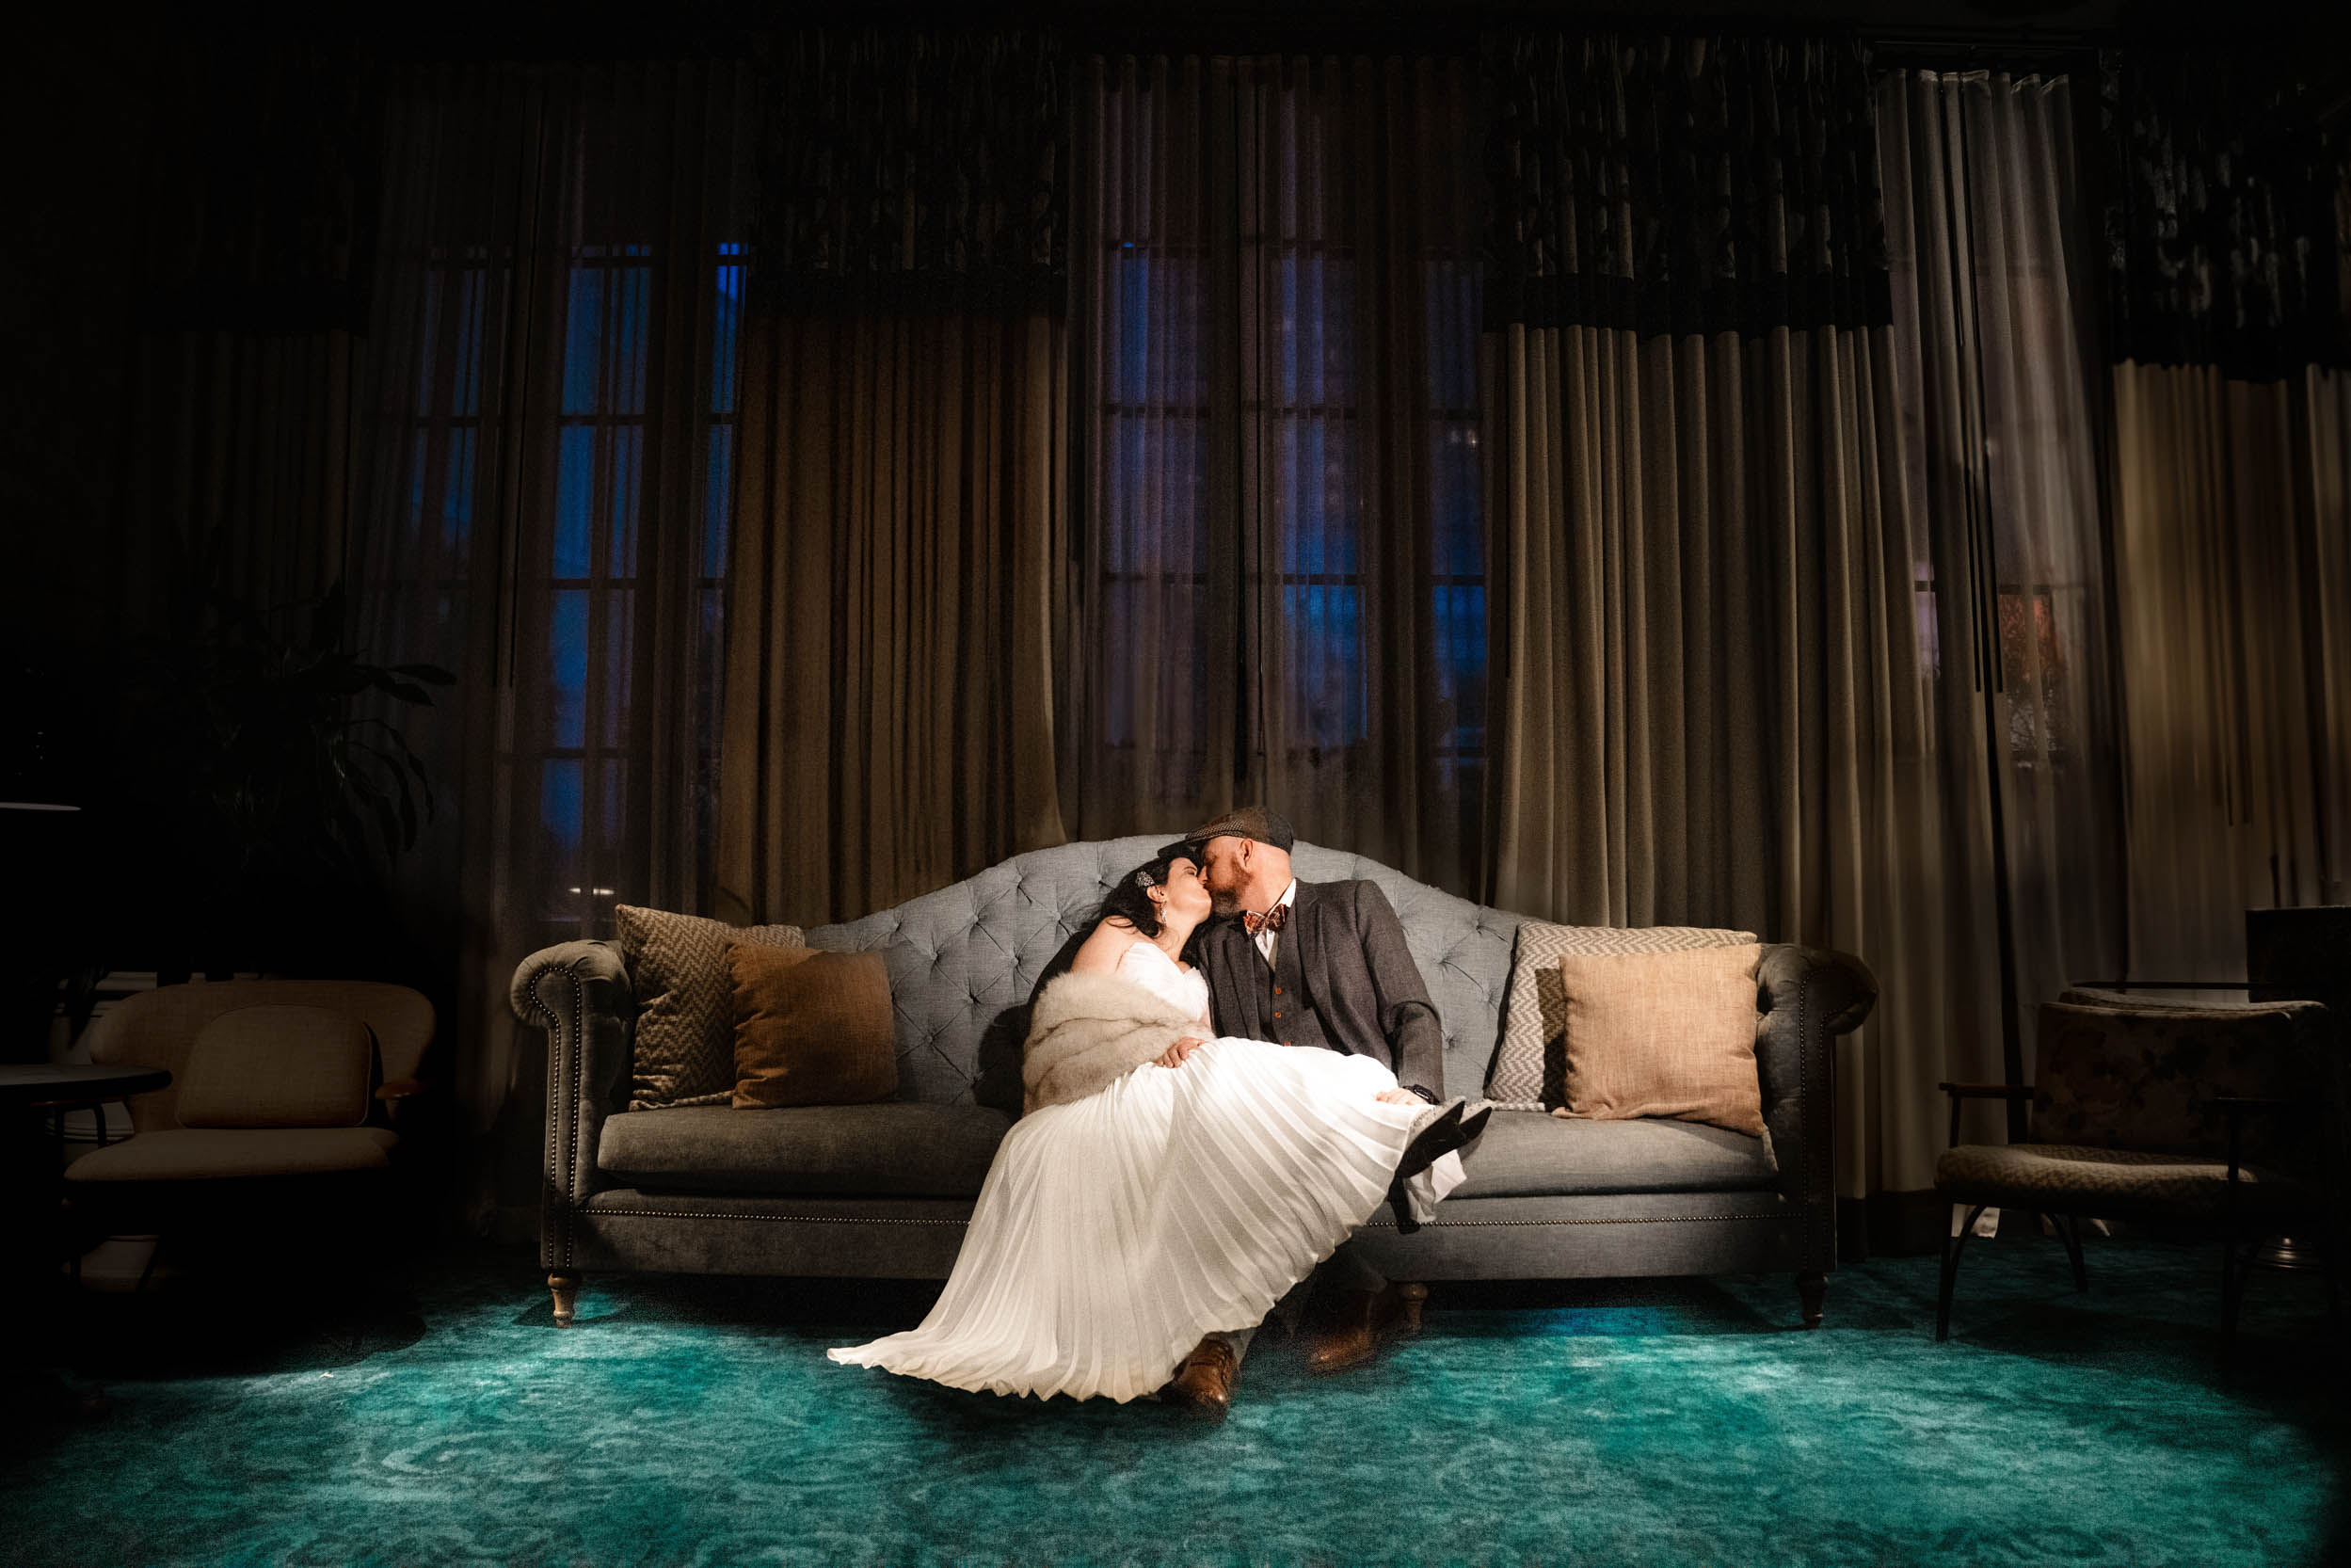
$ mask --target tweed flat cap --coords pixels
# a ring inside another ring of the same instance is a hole
[[[1295,832],[1286,818],[1260,806],[1252,806],[1229,812],[1195,828],[1170,849],[1194,849],[1215,838],[1228,836],[1239,837],[1269,844],[1287,853],[1294,847]]]

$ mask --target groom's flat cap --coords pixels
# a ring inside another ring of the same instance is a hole
[[[1231,811],[1195,828],[1176,845],[1169,847],[1173,850],[1196,850],[1212,839],[1227,836],[1239,837],[1269,844],[1287,854],[1295,843],[1294,829],[1286,818],[1262,807],[1253,806]]]

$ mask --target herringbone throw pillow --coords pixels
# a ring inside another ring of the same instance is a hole
[[[1671,952],[1755,943],[1754,934],[1722,929],[1667,926],[1641,928],[1579,927],[1525,919],[1519,925],[1502,1036],[1485,1092],[1500,1108],[1541,1111],[1563,1106],[1565,1099],[1567,1000],[1559,980],[1559,961],[1568,954],[1601,955]]]
[[[616,931],[638,1004],[630,1111],[731,1103],[735,1080],[732,980],[728,955],[729,941],[787,948],[803,945],[802,928],[792,925],[736,927],[718,920],[628,905],[615,906]]]

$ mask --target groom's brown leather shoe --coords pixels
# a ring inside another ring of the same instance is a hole
[[[1232,1387],[1237,1379],[1238,1362],[1228,1341],[1213,1336],[1204,1338],[1186,1357],[1176,1375],[1161,1392],[1161,1401],[1181,1408],[1203,1420],[1221,1421],[1230,1410]]]
[[[1404,1317],[1403,1297],[1398,1286],[1391,1284],[1380,1291],[1358,1290],[1348,1292],[1330,1323],[1317,1336],[1306,1356],[1307,1370],[1317,1373],[1334,1373],[1365,1365],[1374,1358],[1380,1339]]]

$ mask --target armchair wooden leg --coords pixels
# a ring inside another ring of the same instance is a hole
[[[2080,1238],[2080,1217],[2075,1215],[2054,1214],[2048,1217],[2066,1248],[2076,1291],[2087,1294],[2087,1287],[2086,1266]]]
[[[552,1298],[553,1319],[557,1327],[574,1326],[577,1300],[583,1278],[577,1272],[555,1272],[548,1274],[548,1285]]]
[[[1424,1282],[1401,1282],[1396,1287],[1403,1310],[1405,1331],[1411,1334],[1419,1334],[1422,1324],[1422,1314],[1428,1295],[1428,1288]]]
[[[1806,1331],[1816,1330],[1822,1323],[1827,1282],[1824,1272],[1809,1272],[1797,1274],[1796,1283],[1799,1289],[1802,1326]]]
[[[1967,1212],[1945,1240],[1938,1289],[1937,1320],[1935,1337],[1938,1343],[1947,1341],[1951,1310],[1959,1261],[1966,1241],[1973,1232],[1975,1223],[1986,1206],[1977,1204]],[[1960,1206],[1954,1205],[1955,1217]]]

